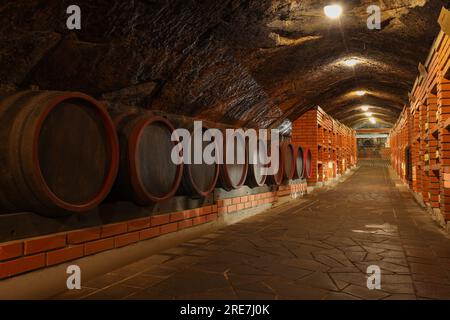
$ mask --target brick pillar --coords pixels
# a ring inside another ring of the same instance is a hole
[[[407,121],[405,121],[404,123],[403,121],[400,131],[400,148],[399,152],[400,156],[400,167],[401,175],[400,175],[404,183],[408,183],[406,177],[407,177],[406,168],[406,162],[405,151],[407,144],[407,131],[406,129],[407,125]]]
[[[412,148],[410,135],[412,127],[412,113],[411,115],[409,108],[406,112],[406,122],[404,128],[404,132],[405,160],[405,181],[409,186],[412,190],[412,181],[409,180],[408,164],[409,165],[411,165],[411,158],[409,163],[410,164],[407,163],[408,159],[406,157],[406,148],[408,147],[410,148],[409,155],[411,157],[411,148]]]
[[[338,147],[336,131],[337,129],[335,122],[333,120],[332,124],[331,135],[331,144],[332,148],[330,151],[330,155],[331,159],[330,159],[333,163],[333,167],[332,172],[333,178],[337,176],[337,165],[338,167],[337,158],[337,147]]]
[[[318,181],[324,181],[324,173],[325,175],[324,167],[325,151],[326,147],[325,140],[325,130],[322,125],[319,125],[317,131],[318,129],[318,178],[317,176]]]
[[[342,147],[341,132],[340,134],[341,129],[338,125],[336,128],[336,161],[338,170],[338,174],[341,174],[345,172],[344,167],[343,169],[342,154]]]
[[[432,208],[439,208],[439,202],[440,184],[439,171],[433,169],[438,163],[438,159],[436,156],[436,151],[438,151],[438,140],[433,136],[432,131],[434,127],[437,123],[437,97],[432,94],[428,94],[427,99],[427,120],[428,125],[426,129],[426,138],[428,141],[428,157],[427,154],[425,160],[429,159],[428,160],[429,184],[429,192],[430,204]]]
[[[420,120],[420,111],[416,109],[413,115],[412,136],[412,151],[413,173],[413,178],[412,187],[415,192],[421,193],[422,189],[422,172],[419,166],[420,156],[420,141],[417,140],[418,135],[420,135],[420,130],[419,126]]]
[[[311,178],[307,179],[308,184],[314,185],[318,180],[318,160],[319,158],[318,141],[317,112],[316,108],[308,111],[292,123],[292,142],[300,145],[311,150],[312,158],[312,171]]]
[[[328,128],[325,127],[323,130],[323,134],[324,140],[323,146],[321,150],[322,152],[322,157],[323,169],[322,167],[323,173],[323,181],[324,181],[328,180],[329,166],[328,168],[329,154],[329,135]]]
[[[420,133],[420,157],[419,155],[420,163],[420,170],[422,177],[422,198],[425,203],[429,203],[429,172],[425,168],[426,165],[425,160],[425,154],[428,152],[427,147],[427,142],[425,141],[426,133],[425,128],[425,124],[427,120],[427,109],[426,105],[421,104],[419,107],[420,119],[419,127]]]

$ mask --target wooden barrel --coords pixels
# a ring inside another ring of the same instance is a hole
[[[278,153],[278,170],[276,174],[271,174],[267,176],[267,180],[266,180],[269,185],[281,185],[284,179],[284,168],[283,164],[284,162],[282,149],[281,145],[279,145],[276,150]]]
[[[190,139],[188,143],[190,150],[183,150],[183,152],[191,153],[191,164],[184,164],[183,174],[178,194],[186,195],[194,198],[205,197],[214,190],[215,187],[218,180],[219,172],[219,165],[218,161],[212,164],[208,164],[204,162],[197,164],[194,163],[194,127],[189,123],[183,122],[178,125],[189,129],[190,135]],[[197,130],[196,134],[202,134],[209,128],[203,124],[200,130]],[[202,153],[211,142],[203,141],[201,147]]]
[[[300,146],[298,146],[294,149],[296,150],[295,155],[295,172],[294,177],[299,179],[303,178],[305,169],[305,162],[304,151],[302,147]]]
[[[283,167],[283,172],[284,180],[292,180],[294,177],[296,168],[295,155],[295,150],[293,144],[289,142],[286,141],[281,144],[282,161],[281,163]]]
[[[310,149],[308,148],[307,150],[305,147],[304,154],[304,161],[305,167],[304,174],[304,178],[311,178],[312,172],[312,153]]]
[[[246,180],[248,169],[248,156],[246,147],[245,136],[237,135],[233,140],[235,141],[227,141],[225,134],[224,136],[223,152],[222,163],[220,166],[220,171],[218,183],[219,186],[228,191],[242,187]],[[227,163],[227,154],[229,154],[227,151],[228,146],[233,146],[234,150],[234,159],[233,163]],[[239,163],[238,155],[240,151],[244,158],[244,163]]]
[[[263,186],[265,183],[267,176],[265,173],[267,169],[267,165],[264,164],[263,161],[267,155],[266,147],[265,147],[264,143],[259,143],[262,142],[258,140],[258,146],[257,151],[248,149],[249,151],[249,168],[247,176],[246,183],[251,188]],[[253,161],[250,160],[250,157],[252,157]]]
[[[118,176],[112,192],[111,198],[117,200],[130,200],[140,205],[144,206],[163,201],[168,199],[176,193],[182,177],[183,165],[174,163],[171,158],[171,153],[177,142],[171,141],[172,134],[175,129],[171,123],[164,117],[152,115],[148,113],[140,114],[125,112],[114,117],[119,139],[120,149],[120,160]]]
[[[105,109],[94,99],[81,93],[40,91],[23,91],[0,100],[0,207],[3,211],[34,211],[43,215],[53,216],[89,210],[97,206],[108,194],[116,177],[118,166],[118,142],[113,123]]]

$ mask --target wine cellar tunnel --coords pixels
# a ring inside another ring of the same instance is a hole
[[[197,1],[185,0],[121,0],[115,1],[18,0],[0,2],[0,251],[0,299],[188,299],[261,300],[450,299],[450,4],[443,0],[354,0],[350,1],[248,0]],[[81,283],[70,288],[68,273],[81,269]],[[368,279],[373,268],[379,270],[381,285],[371,286]]]

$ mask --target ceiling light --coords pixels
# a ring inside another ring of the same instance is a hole
[[[368,111],[369,109],[369,107],[367,106],[363,106],[360,108],[364,111]]]
[[[371,112],[367,112],[364,114],[368,117],[370,117],[374,114]]]
[[[376,119],[372,117],[370,118],[369,119],[372,124],[374,124],[376,123]]]
[[[331,19],[336,19],[340,17],[342,13],[342,7],[336,4],[332,4],[334,5],[328,5],[324,7],[324,11],[325,15]]]
[[[359,90],[354,93],[359,96],[364,96],[366,93],[367,92],[363,90]]]
[[[353,58],[349,59],[346,59],[344,62],[345,65],[349,67],[353,67],[360,62],[358,61],[360,60]]]

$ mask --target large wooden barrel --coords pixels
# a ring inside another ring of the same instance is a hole
[[[283,170],[284,180],[292,180],[294,177],[296,168],[295,153],[295,149],[292,143],[286,141],[281,144],[282,159],[283,159],[281,163],[283,167]]]
[[[194,164],[194,151],[190,152],[194,149],[194,127],[189,123],[179,123],[179,126],[182,126],[188,129],[191,135],[188,144],[192,150],[184,150],[182,151],[191,153],[192,159],[192,164],[184,164],[183,174],[178,194],[187,195],[194,198],[205,197],[214,190],[215,187],[218,180],[219,172],[219,165],[218,161],[212,164],[208,164],[203,161],[199,164]],[[202,134],[209,128],[203,124],[201,128],[195,133]],[[211,142],[203,141],[202,146],[202,154],[204,150]]]
[[[220,166],[220,171],[218,183],[219,186],[228,191],[240,188],[245,183],[248,170],[248,156],[246,147],[245,136],[237,135],[233,140],[235,141],[227,141],[224,134],[224,138],[222,162]],[[234,149],[234,159],[233,163],[227,163],[227,154],[230,153],[226,151],[230,149],[232,145]],[[244,163],[239,163],[238,158],[239,152],[243,155],[244,159]]]
[[[267,151],[265,145],[258,140],[258,146],[257,151],[248,149],[249,151],[249,168],[247,176],[246,183],[251,188],[263,186],[265,183],[267,177],[266,173],[267,167],[263,162],[265,162],[264,160],[267,155]],[[250,157],[252,157],[253,161],[250,160]]]
[[[312,172],[312,153],[310,149],[309,148],[305,148],[304,151],[304,161],[305,167],[304,174],[304,178],[311,178]]]
[[[278,153],[278,170],[276,174],[271,174],[267,175],[267,179],[266,182],[270,185],[281,185],[284,179],[284,168],[283,164],[284,162],[282,148],[280,144],[276,149]]]
[[[118,142],[113,123],[105,109],[95,99],[80,93],[41,91],[23,91],[0,100],[0,207],[2,212],[19,211],[34,211],[43,215],[53,216],[89,210],[97,206],[108,194],[116,177],[118,166]]]
[[[294,177],[297,178],[302,178],[304,177],[305,165],[304,149],[300,146],[298,146],[294,149],[296,150],[295,155],[295,172]]]
[[[171,141],[172,134],[175,129],[171,123],[164,117],[147,114],[125,113],[114,116],[114,121],[118,132],[120,148],[120,162],[118,175],[111,198],[118,200],[130,200],[140,205],[144,206],[163,201],[168,199],[176,193],[182,177],[183,165],[174,163],[171,158],[171,153],[177,142]]]

